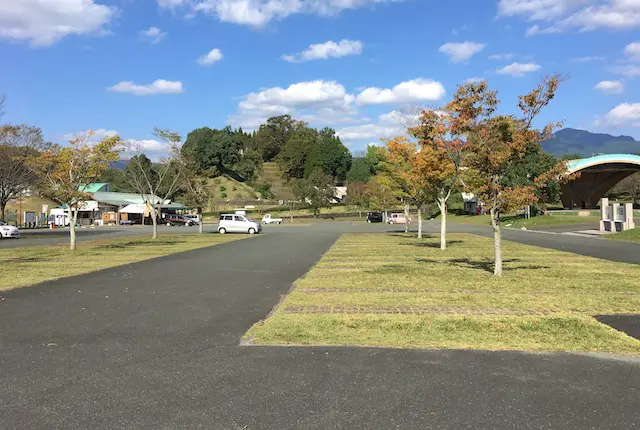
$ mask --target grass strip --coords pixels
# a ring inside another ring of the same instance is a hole
[[[78,242],[78,249],[74,252],[69,251],[68,245],[53,245],[6,249],[0,249],[0,291],[23,287],[60,278],[87,273],[94,271],[172,254],[220,244],[249,237],[241,235],[192,234],[190,235],[173,235],[161,236],[155,240],[144,237],[133,237],[114,239],[100,239]]]
[[[269,319],[255,325],[246,336],[255,343],[274,344],[342,344],[397,347],[509,349],[559,351],[592,351],[640,354],[640,341],[599,323],[591,316],[598,314],[640,314],[640,266],[606,261],[570,253],[509,242],[504,242],[505,272],[502,278],[492,276],[492,239],[466,234],[450,234],[448,250],[438,250],[438,238],[431,236],[419,240],[411,234],[380,234],[344,234],[308,274],[296,282],[295,287]]]

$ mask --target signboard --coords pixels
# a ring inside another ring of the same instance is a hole
[[[41,213],[46,214],[48,213],[48,205],[43,204],[42,207]]]
[[[31,223],[35,224],[37,220],[36,215],[36,213],[31,211],[25,211],[24,214],[24,223],[29,224]]]

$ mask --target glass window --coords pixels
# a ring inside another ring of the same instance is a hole
[[[237,215],[235,217],[235,221],[244,222],[245,220],[243,216]]]

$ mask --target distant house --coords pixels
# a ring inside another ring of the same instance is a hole
[[[332,204],[343,203],[346,201],[347,195],[347,187],[345,186],[337,186],[339,187],[335,187],[335,195],[331,202]]]

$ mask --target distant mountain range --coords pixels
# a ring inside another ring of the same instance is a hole
[[[629,136],[613,136],[608,134],[592,133],[584,130],[580,130],[569,128],[565,128],[556,132],[553,139],[543,142],[543,148],[547,151],[558,156],[570,154],[578,154],[583,157],[588,157],[599,154],[616,153],[630,153],[635,154],[640,153],[640,142]]]
[[[110,163],[110,168],[123,170],[129,163],[130,161],[129,159],[125,160],[121,160],[123,159]]]

